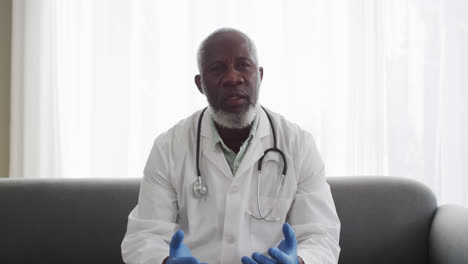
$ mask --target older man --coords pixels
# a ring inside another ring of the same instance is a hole
[[[198,111],[158,137],[155,141],[144,171],[138,203],[129,216],[127,233],[122,243],[122,255],[126,263],[213,263],[275,264],[320,263],[337,263],[340,249],[338,245],[340,226],[329,187],[325,180],[324,165],[311,135],[283,117],[258,105],[259,90],[263,76],[263,68],[259,66],[255,45],[250,38],[243,33],[233,29],[221,29],[212,33],[201,43],[198,54],[198,63],[200,74],[195,76],[195,82],[200,92],[206,96],[209,105],[206,109]]]

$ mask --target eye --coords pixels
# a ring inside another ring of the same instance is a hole
[[[243,68],[247,68],[251,66],[251,64],[247,62],[242,62],[238,65]]]
[[[217,64],[215,65],[214,65],[209,68],[210,72],[218,72],[222,71],[224,67],[222,65],[218,64]]]

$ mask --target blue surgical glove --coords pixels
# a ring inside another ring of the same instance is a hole
[[[178,230],[173,236],[171,241],[170,244],[170,252],[169,257],[167,261],[167,264],[200,264],[199,260],[192,256],[192,255],[188,247],[182,242],[184,237],[184,234],[182,230]]]
[[[269,249],[268,254],[272,257],[270,258],[260,253],[256,252],[252,253],[252,258],[244,257],[241,260],[243,264],[298,264],[299,260],[297,254],[297,241],[294,232],[292,228],[288,223],[284,223],[282,229],[285,239],[281,241],[277,248],[275,247]]]

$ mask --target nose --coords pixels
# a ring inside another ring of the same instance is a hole
[[[229,67],[223,79],[223,86],[230,87],[234,87],[240,85],[244,83],[244,79],[243,77],[238,70],[234,67]]]

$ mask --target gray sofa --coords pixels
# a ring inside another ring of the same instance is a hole
[[[0,263],[121,263],[120,244],[126,230],[127,216],[136,203],[139,189],[139,179],[0,179]],[[388,263],[401,264],[407,263],[416,264],[424,263],[443,264],[468,263],[468,209],[454,206],[446,206],[438,207],[433,193],[423,185],[406,179],[387,177],[332,177],[327,179],[331,186],[336,205],[342,224],[340,243],[342,249],[339,263],[352,264]]]

